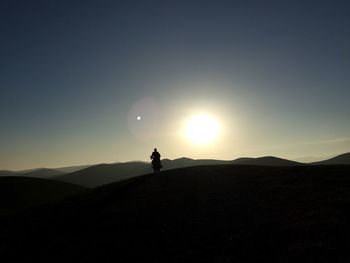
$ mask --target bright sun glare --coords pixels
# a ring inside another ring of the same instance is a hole
[[[214,141],[217,137],[219,133],[220,128],[219,123],[215,118],[209,115],[205,114],[199,114],[193,116],[186,122],[185,129],[185,136],[192,142],[196,144],[208,144]]]

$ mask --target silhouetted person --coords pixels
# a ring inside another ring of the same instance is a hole
[[[154,173],[159,173],[161,168],[162,168],[160,157],[161,159],[161,156],[159,152],[158,152],[156,148],[155,148],[153,152],[150,157],[151,161],[152,159],[152,164],[154,171]]]

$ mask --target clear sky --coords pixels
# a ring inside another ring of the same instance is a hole
[[[158,148],[164,158],[176,158],[184,156],[196,158],[234,159],[238,157],[272,155],[293,159],[312,156],[321,158],[350,151],[350,1],[325,0],[263,1],[259,0],[229,1],[212,0],[160,1],[73,1],[55,0],[31,1],[1,0],[0,5],[0,124],[0,169],[19,169],[140,160],[147,160],[154,147]],[[184,126],[196,114],[211,116],[218,124],[218,134],[210,143],[198,144],[185,137]]]

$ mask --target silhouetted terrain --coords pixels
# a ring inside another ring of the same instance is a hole
[[[43,178],[51,178],[59,176],[64,174],[65,173],[54,169],[42,168],[40,169],[38,169],[23,173],[19,174],[22,176],[32,177]]]
[[[78,165],[77,166],[73,166],[63,167],[55,168],[53,169],[61,172],[64,173],[70,173],[78,171],[89,167],[93,165]]]
[[[77,184],[91,188],[137,176],[153,172],[150,163],[140,162],[127,162],[125,163],[105,164],[101,164],[89,167],[70,174],[65,174],[54,178],[57,180]],[[163,171],[179,168],[202,165],[212,165],[227,164],[246,165],[269,166],[294,166],[307,165],[305,164],[267,155],[266,157],[252,158],[240,158],[230,161],[207,159],[202,159],[196,160],[184,157],[173,160],[166,159],[162,159]],[[343,158],[337,163],[342,165],[341,161],[347,160]]]
[[[192,166],[205,165],[213,165],[226,164],[230,164],[231,162],[232,161],[227,161],[211,159],[193,159],[184,157],[173,160],[165,159],[162,160],[163,167],[164,165],[164,170],[168,170],[172,169],[181,168]]]
[[[162,172],[160,175],[147,175],[133,178],[94,189],[85,194],[54,204],[43,206],[24,213],[1,217],[0,225],[2,232],[0,247],[2,258],[11,258],[11,262],[209,262],[350,262],[350,234],[350,166],[306,166],[274,167],[230,165],[212,165],[191,167]]]
[[[66,174],[55,178],[57,180],[82,185],[88,187],[95,187],[106,184],[141,175],[146,174],[153,172],[152,168],[150,163],[140,162],[125,162],[127,163],[105,164],[101,164],[94,166],[89,167],[85,169],[70,174]],[[164,166],[163,171],[172,169],[198,165],[230,164],[230,161],[210,160],[195,160],[188,158],[181,158],[173,160],[166,159],[162,160],[162,165]]]
[[[57,180],[81,185],[92,188],[106,184],[141,175],[151,173],[152,169],[150,163],[140,162],[126,162],[128,163],[104,164],[96,165],[70,174],[66,174],[55,178]],[[204,165],[234,164],[251,165],[283,166],[287,166],[302,165],[299,163],[274,157],[248,158],[242,158],[232,161],[228,161],[208,159],[202,159],[196,160],[184,157],[173,160],[165,159],[162,160],[162,165],[164,166],[163,171],[168,170],[193,166]]]
[[[13,176],[18,175],[18,173],[13,171],[4,170],[0,170],[0,176]]]
[[[69,173],[75,172],[89,167],[93,165],[80,165],[78,166],[74,166],[55,168],[40,168],[24,170],[16,171],[0,170],[0,176],[24,176],[40,178],[53,178],[64,174]]]
[[[251,158],[240,158],[233,161],[232,162],[233,164],[246,165],[253,165],[272,166],[288,166],[305,165],[305,164],[280,158],[271,156],[265,156],[267,157]]]
[[[339,155],[333,158],[326,160],[318,162],[314,162],[311,164],[316,165],[350,165],[350,153],[344,153],[346,154]]]
[[[84,186],[89,187],[94,187],[105,184],[118,181],[139,175],[150,173],[152,170],[150,164],[142,162],[127,162],[129,163],[105,164],[101,164],[97,165],[72,173],[56,177],[55,179],[60,181],[67,182]]]
[[[150,163],[140,161],[136,162],[132,162],[108,164],[88,165],[84,165],[58,168],[50,169],[44,168],[13,172],[11,171],[0,171],[0,176],[10,176],[17,175],[41,178],[50,178],[61,181],[80,185],[91,188],[103,185],[152,172],[152,169]],[[255,158],[245,157],[232,160],[197,159],[197,160],[184,157],[173,160],[167,159],[163,159],[162,162],[163,167],[162,171],[193,166],[204,165],[234,164],[239,165],[275,166],[290,166],[307,165],[307,164],[284,159],[272,156],[266,156],[264,157]],[[350,153],[346,153],[324,161],[311,163],[309,165],[331,165],[350,164]]]
[[[64,172],[53,169],[41,168],[37,169],[34,169],[22,171],[5,171],[7,170],[0,171],[0,176],[23,176],[28,177],[47,178],[52,178],[64,174]]]
[[[0,214],[12,212],[35,205],[46,203],[64,198],[81,192],[85,190],[85,188],[80,186],[52,180],[34,178],[14,176],[8,177],[0,177]]]

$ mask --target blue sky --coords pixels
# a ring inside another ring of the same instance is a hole
[[[154,147],[158,147],[165,159],[179,157],[233,159],[242,156],[276,155],[292,159],[311,156],[323,158],[350,150],[350,109],[348,102],[350,95],[350,19],[348,15],[350,4],[345,1],[187,1],[0,1],[0,27],[2,38],[0,45],[0,119],[1,125],[0,148],[0,169],[19,169],[134,160],[146,160]],[[182,138],[182,124],[195,113],[209,113],[221,122],[221,132],[216,141],[207,145],[196,145]],[[141,121],[136,119],[136,114],[143,117]]]

